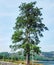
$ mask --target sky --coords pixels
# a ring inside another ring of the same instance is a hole
[[[54,51],[54,0],[0,0],[0,52],[10,52],[11,50],[9,47],[10,44],[11,46],[12,42],[11,37],[13,33],[14,30],[13,29],[14,26],[16,21],[16,17],[18,16],[20,11],[19,10],[18,6],[22,3],[26,2],[26,3],[30,2],[37,1],[37,4],[36,4],[39,8],[43,8],[41,11],[43,15],[42,14],[43,19],[43,23],[47,26],[49,30],[44,32],[43,31],[44,37],[40,38],[40,42],[41,41],[39,45],[40,46],[42,51],[49,52],[50,51]]]

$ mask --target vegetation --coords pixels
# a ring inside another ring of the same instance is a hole
[[[12,40],[14,44],[9,46],[16,51],[16,50],[20,49],[20,48],[24,50],[26,56],[27,64],[28,65],[30,64],[30,53],[32,50],[33,54],[35,51],[38,55],[41,51],[40,52],[40,47],[38,47],[39,41],[40,43],[39,37],[43,37],[42,31],[43,33],[44,30],[48,30],[48,29],[42,21],[43,18],[40,17],[42,16],[41,9],[43,8],[37,8],[39,7],[35,6],[36,2],[33,2],[29,3],[23,3],[19,6],[20,12],[19,16],[16,18],[16,21],[14,29],[14,34],[12,36]]]
[[[25,59],[25,54],[24,56],[20,53],[22,52],[14,53],[2,52],[0,52],[0,60],[8,61],[12,61],[10,62],[15,61],[13,62],[17,61],[15,62],[21,61],[25,61],[26,57]],[[41,52],[42,55],[34,54],[33,55],[33,60],[36,61],[36,60],[40,61],[43,60],[41,61],[49,60],[47,61],[54,60],[54,53],[52,52]],[[30,59],[32,59],[32,55],[30,55]]]

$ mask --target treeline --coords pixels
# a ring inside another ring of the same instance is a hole
[[[0,60],[7,60],[5,59],[13,61],[14,60],[24,60],[25,58],[24,59],[25,55],[24,57],[20,52],[18,53],[11,53],[5,52],[1,52],[0,55]]]
[[[10,55],[8,52],[1,52],[0,55],[0,59],[8,59]]]
[[[26,58],[25,54],[21,52],[15,53],[2,52],[0,54],[0,60],[8,60],[13,61],[17,60],[15,61],[21,60],[25,60]],[[41,61],[50,60],[54,60],[54,56],[53,59],[51,56],[49,57],[44,56],[45,54],[46,56],[46,53],[42,54],[44,55],[42,56],[38,55],[34,53],[33,56],[31,53],[30,59],[33,60],[31,59],[36,60],[41,60],[39,61],[43,60]]]

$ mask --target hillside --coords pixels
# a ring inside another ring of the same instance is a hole
[[[54,60],[54,51],[50,51],[52,52],[42,52],[42,56],[46,58],[48,58],[48,60]]]
[[[24,54],[23,56],[22,53],[12,53],[4,52],[0,52],[0,59],[7,59],[20,60],[24,60],[25,58]],[[52,52],[43,52],[39,55],[35,54],[33,54],[33,59],[36,60],[54,60],[54,51],[50,51]],[[32,56],[31,54],[31,58],[32,60]]]

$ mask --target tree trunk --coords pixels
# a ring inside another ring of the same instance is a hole
[[[30,65],[30,53],[31,52],[27,53],[26,58],[26,65]]]

